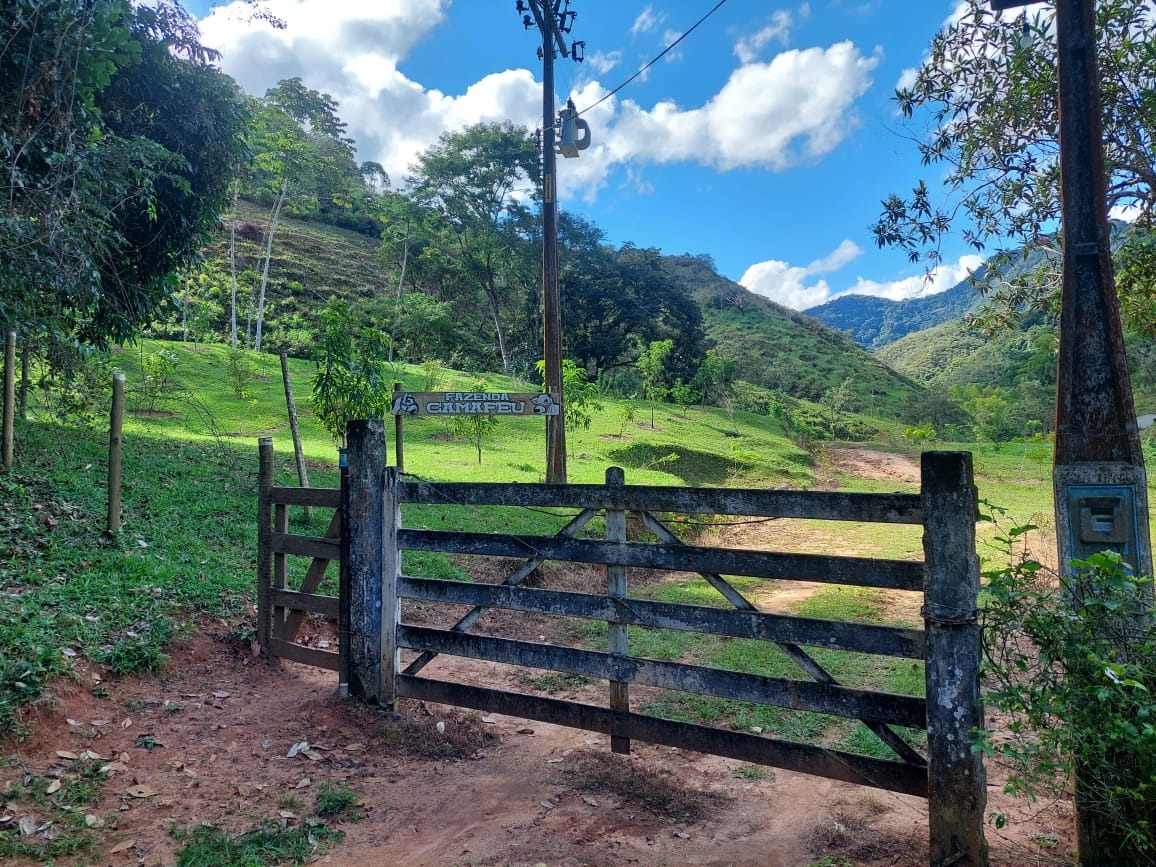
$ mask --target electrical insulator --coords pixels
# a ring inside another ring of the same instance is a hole
[[[589,124],[579,117],[577,111],[570,106],[561,110],[559,114],[560,125],[559,150],[564,157],[570,158],[579,157],[579,151],[589,147],[591,138]]]

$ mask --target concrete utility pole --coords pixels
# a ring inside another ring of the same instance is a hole
[[[561,320],[558,278],[554,79],[555,50],[580,62],[583,42],[574,42],[572,55],[563,35],[570,32],[576,13],[570,10],[568,0],[516,0],[516,10],[523,15],[523,26],[528,29],[536,25],[543,37],[539,53],[543,63],[543,111],[542,115],[543,199],[543,328],[545,379],[546,390],[561,408],[558,414],[546,418],[547,483],[565,484],[567,480],[565,427],[563,397]]]
[[[1058,61],[1063,260],[1053,479],[1060,568],[1097,551],[1115,550],[1138,575],[1152,576],[1146,475],[1137,426],[1114,281],[1107,210],[1107,184],[1103,146],[1094,0],[1055,0]],[[1081,864],[1132,863],[1126,842],[1109,829],[1100,827],[1095,814],[1083,801],[1077,770],[1076,829]],[[993,10],[1028,5],[1024,0],[991,0]]]

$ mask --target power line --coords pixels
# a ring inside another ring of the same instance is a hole
[[[662,51],[632,75],[612,90],[588,107],[578,112],[579,116],[591,110],[624,88],[645,72],[666,54],[676,46],[727,2],[727,0],[719,0],[719,2],[688,29]]]

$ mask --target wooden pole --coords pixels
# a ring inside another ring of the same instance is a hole
[[[288,415],[295,456],[298,477],[300,486],[306,489],[310,486],[304,457],[299,428],[297,412],[291,380],[287,352],[280,352],[280,361]],[[312,516],[312,508],[307,506],[305,511],[307,519]]]
[[[605,513],[606,533],[607,541],[623,543],[627,541],[626,512],[620,508],[607,508]],[[626,599],[628,590],[627,567],[619,565],[607,565],[607,595],[612,598]],[[608,627],[608,649],[611,654],[624,657],[629,655],[627,624],[620,622],[609,622]],[[629,713],[629,686],[627,682],[610,681],[610,706],[612,710]],[[605,474],[605,481],[608,489],[624,486],[624,470],[619,467],[608,467]],[[614,753],[630,754],[630,739],[611,734],[611,748]]]
[[[401,525],[400,485],[401,479],[400,470],[396,467],[387,467],[381,489],[383,518],[382,543],[383,552],[380,638],[381,660],[379,703],[395,709],[397,701],[396,679],[400,669],[400,649],[397,643],[397,629],[401,621],[400,598],[398,594],[398,583],[401,577],[401,552],[398,542],[398,536]]]
[[[395,437],[395,464],[400,472],[404,473],[403,430],[403,413],[397,411],[394,415]],[[395,400],[403,392],[403,384],[399,382],[395,382],[393,392]]]
[[[983,829],[987,777],[980,752],[973,751],[973,731],[985,726],[979,680],[981,649],[978,619],[979,564],[975,544],[975,524],[978,506],[970,452],[924,452],[921,463],[925,561],[926,685],[927,704],[930,864],[978,867],[988,864],[988,851]]]
[[[349,539],[341,544],[348,546],[348,565],[350,604],[350,695],[377,704],[382,698],[382,662],[384,538],[383,489],[385,478],[384,424],[381,420],[351,421],[346,432],[349,488],[347,521],[343,521],[342,534]]]
[[[338,629],[339,675],[339,696],[344,699],[349,697],[349,685],[351,677],[351,660],[350,645],[351,641],[349,551],[349,534],[341,531],[339,541]],[[349,481],[347,448],[341,447],[339,453],[340,491],[339,526],[347,526],[349,507]]]
[[[271,545],[273,512],[272,505],[272,491],[275,473],[273,438],[263,437],[259,439],[259,480],[257,542],[258,546],[257,569],[258,613],[257,638],[262,650],[268,652],[272,626],[271,605],[272,583],[272,556]]]
[[[119,532],[122,524],[121,482],[122,476],[122,437],[125,382],[125,376],[122,372],[113,375],[112,388],[112,400],[110,416],[110,443],[109,448],[107,514],[106,530],[111,535]]]
[[[14,440],[15,396],[15,360],[16,334],[15,330],[9,330],[6,336],[4,370],[3,434],[3,451],[2,458],[4,467],[9,468],[13,465]]]
[[[26,336],[21,344],[20,361],[21,370],[17,401],[17,407],[21,420],[27,420],[27,404],[30,374],[29,342]]]

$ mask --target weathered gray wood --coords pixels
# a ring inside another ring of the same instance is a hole
[[[838,685],[838,680],[800,647],[794,643],[779,641],[777,646],[803,671],[818,682]],[[867,727],[874,733],[905,762],[925,766],[926,762],[923,756],[898,734],[882,723],[868,722]],[[755,611],[755,606],[730,585],[722,576],[711,573],[703,573],[703,577],[733,605],[740,610]],[[660,539],[670,544],[683,544],[679,538],[652,515],[643,512],[643,524]]]
[[[350,649],[350,693],[372,704],[381,701],[382,669],[382,587],[384,563],[384,504],[385,458],[384,423],[379,420],[350,422],[347,432],[349,491],[348,521],[343,523],[343,533],[348,534],[351,638]]]
[[[15,372],[16,334],[15,330],[9,330],[6,335],[4,362],[4,387],[2,432],[3,438],[2,457],[3,467],[11,467],[13,463],[14,451],[15,389],[16,374]]]
[[[520,584],[538,568],[543,561],[537,558],[529,558],[498,586],[515,587]],[[598,514],[593,510],[584,510],[565,525],[556,535],[563,537],[572,536],[578,532]],[[464,632],[469,630],[484,614],[492,606],[480,601],[476,607],[466,614],[452,627],[453,631]],[[404,670],[404,674],[415,675],[438,655],[434,653],[423,653]],[[399,594],[402,593],[401,587],[407,579],[399,578]]]
[[[312,613],[333,618],[338,617],[338,597],[321,595],[286,589],[279,589],[275,588],[270,596],[274,606],[290,610],[293,614]],[[294,639],[286,637],[289,630],[283,628],[280,638],[289,641]]]
[[[327,558],[314,558],[301,582],[300,592],[311,594],[315,593],[325,575],[328,565],[331,561]],[[282,626],[280,637],[291,642],[295,639],[303,618],[303,613],[299,611],[289,611]],[[336,509],[326,532],[326,539],[336,540],[340,552],[341,548],[341,509]],[[339,596],[341,591],[341,580],[339,576]]]
[[[112,387],[112,398],[110,418],[107,512],[106,521],[106,531],[110,534],[116,534],[121,530],[122,516],[121,485],[122,475],[123,418],[125,387],[125,375],[121,373],[113,374]]]
[[[395,438],[395,464],[400,472],[404,472],[404,413],[394,414]],[[403,383],[395,382],[393,390],[393,397],[394,401],[398,400],[403,394]]]
[[[340,504],[340,488],[311,488],[283,487],[279,486],[273,488],[271,495],[274,502],[289,505],[338,508]]]
[[[301,487],[306,489],[310,487],[298,423],[297,410],[292,385],[287,352],[282,351],[280,355],[280,363],[286,400],[288,417],[293,444],[298,478]],[[310,515],[310,507],[306,506],[307,515]]]
[[[403,625],[398,628],[399,645],[414,650],[427,650],[501,663],[562,672],[700,694],[754,702],[851,718],[921,728],[926,724],[926,702],[920,698],[868,691],[824,684],[769,677],[632,657],[621,657],[606,653]]]
[[[349,569],[349,534],[339,529],[348,523],[350,492],[347,451],[344,446],[339,451],[339,478],[340,505],[334,517],[340,533],[340,553],[338,589],[338,608],[339,696],[343,699],[348,698],[352,669],[351,643],[352,639],[351,610],[351,579]],[[317,560],[310,567],[317,565]]]
[[[259,474],[257,532],[257,568],[258,610],[257,639],[263,651],[269,653],[272,628],[272,605],[271,601],[272,581],[272,552],[271,548],[272,520],[272,509],[271,494],[274,478],[274,451],[272,438],[259,438]]]
[[[398,581],[401,575],[401,550],[398,545],[397,538],[401,523],[401,504],[397,490],[400,483],[400,471],[395,467],[386,467],[384,473],[382,496],[383,523],[381,544],[383,548],[382,562],[381,615],[379,644],[381,648],[379,703],[391,707],[397,707],[396,678],[400,671],[401,653],[397,637],[397,629],[401,622],[400,598],[398,594]]]
[[[321,650],[285,641],[275,637],[270,640],[270,651],[272,655],[307,665],[333,671],[339,671],[339,654],[334,652]]]
[[[281,530],[273,533],[270,540],[272,549],[275,553],[315,558],[327,561],[340,559],[340,547],[337,539],[297,535]],[[282,504],[277,504],[276,508],[281,509],[286,507]]]
[[[722,756],[739,761],[766,765],[921,797],[927,797],[927,775],[924,769],[898,762],[882,760],[804,744],[791,743],[744,733],[678,722],[636,714],[617,713],[603,707],[402,675],[398,680],[399,694],[406,697],[530,719],[607,734],[617,730],[630,738]]]
[[[622,603],[628,596],[627,566],[607,564],[606,569],[607,595],[612,602]],[[611,655],[624,658],[629,657],[628,624],[615,618],[608,620],[608,650]],[[627,538],[626,513],[619,509],[610,509],[605,512],[606,537],[609,542],[625,542]],[[609,686],[609,701],[611,710],[618,712],[629,712],[629,686],[627,682],[611,680]],[[618,467],[611,467],[606,470],[605,483],[613,500],[616,488],[624,486],[624,470]],[[611,731],[611,748],[614,753],[630,754],[630,740]]]
[[[974,532],[978,507],[970,453],[958,452],[927,452],[922,455],[922,494],[926,519],[924,538],[926,569],[925,610],[928,656],[926,664],[930,859],[931,864],[987,865],[988,853],[983,824],[986,801],[986,777],[981,753],[973,750],[973,731],[984,727],[979,675],[981,648],[977,611],[979,568]]]
[[[444,580],[403,577],[398,584],[401,597],[450,604],[472,605],[484,610],[489,607],[606,621],[615,620],[632,625],[716,634],[921,660],[925,653],[924,631],[918,629],[843,622],[759,612],[743,611],[634,599],[615,600],[599,595]]]
[[[920,562],[757,551],[646,543],[617,542],[549,537],[404,529],[398,536],[403,549],[507,557],[533,557],[544,559],[653,568],[690,572],[743,575],[762,578],[825,582],[891,589],[919,590],[923,582],[923,568]]]
[[[286,537],[288,529],[288,507],[282,504],[275,504],[273,508],[273,530],[271,538],[271,547],[273,551],[273,564],[272,587],[274,591],[287,588],[288,568],[288,558],[277,541]],[[272,611],[273,638],[284,638],[285,609],[278,607],[274,602]]]
[[[405,503],[471,505],[522,505],[544,507],[619,509],[642,511],[823,519],[866,522],[916,524],[922,521],[922,504],[917,494],[882,494],[777,490],[765,491],[722,488],[688,488],[627,485],[612,494],[602,485],[555,485],[488,483],[447,483],[420,481],[405,483],[401,492]]]

